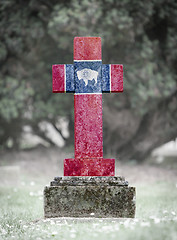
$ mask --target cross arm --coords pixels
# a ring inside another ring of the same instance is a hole
[[[74,82],[74,66],[71,64],[67,64],[59,65],[61,64],[57,64],[52,66],[52,72],[53,88],[53,92],[56,93],[73,92],[75,91]]]
[[[102,67],[102,91],[105,92],[123,92],[123,65],[119,64],[103,64]]]

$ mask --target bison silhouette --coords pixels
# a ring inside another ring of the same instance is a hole
[[[88,85],[88,80],[93,80],[94,78],[96,85],[97,83],[98,72],[87,68],[85,68],[79,71],[77,71],[77,76],[80,81],[82,79],[85,83],[85,85]]]

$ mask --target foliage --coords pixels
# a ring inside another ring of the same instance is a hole
[[[13,138],[16,147],[24,124],[29,124],[36,130],[40,121],[45,120],[50,121],[55,127],[58,116],[64,116],[69,119],[72,132],[73,118],[73,95],[51,94],[51,65],[55,63],[72,63],[73,53],[73,36],[101,36],[103,48],[103,63],[124,63],[125,81],[125,95],[104,95],[104,105],[108,107],[109,114],[105,114],[105,136],[110,140],[106,141],[108,149],[115,140],[112,138],[111,125],[107,116],[114,112],[122,112],[128,109],[131,118],[135,119],[135,132],[130,129],[129,124],[124,127],[124,138],[118,135],[122,128],[121,124],[116,127],[116,136],[120,138],[120,142],[115,151],[124,144],[132,139],[145,116],[153,109],[157,111],[159,104],[176,92],[177,73],[176,69],[177,49],[176,23],[177,19],[177,4],[175,0],[168,1],[164,0],[142,1],[138,0],[134,2],[130,0],[119,1],[109,0],[97,0],[48,1],[38,1],[34,0],[22,1],[11,0],[0,2],[0,61],[1,65],[0,80],[0,142],[5,147],[9,137]],[[173,102],[171,112],[168,105],[164,111],[170,111],[166,121],[170,121],[176,105]],[[162,143],[157,140],[154,146]],[[168,140],[164,137],[163,142]],[[14,128],[19,130],[13,132]]]

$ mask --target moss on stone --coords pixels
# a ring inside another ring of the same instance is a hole
[[[135,188],[133,187],[114,185],[106,185],[106,179],[104,179],[104,183],[100,182],[96,184],[92,185],[84,184],[78,186],[73,184],[73,179],[71,179],[72,185],[68,178],[67,178],[66,182],[60,186],[55,186],[45,187],[44,192],[44,209],[45,217],[126,217],[126,218],[135,216]],[[93,178],[88,180],[94,182],[95,182]],[[107,177],[109,184],[110,182],[109,176]],[[94,213],[94,216],[89,214]]]

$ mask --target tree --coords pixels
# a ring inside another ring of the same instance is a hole
[[[39,128],[39,122],[45,120],[50,122],[61,132],[56,125],[58,116],[63,116],[69,119],[70,131],[73,131],[73,104],[72,95],[51,94],[51,65],[55,63],[72,63],[73,52],[72,47],[74,36],[101,36],[103,47],[103,63],[124,63],[124,94],[110,94],[103,97],[104,148],[105,152],[115,154],[121,159],[133,159],[142,160],[149,155],[152,149],[176,137],[177,133],[176,119],[177,113],[177,78],[176,61],[177,57],[176,38],[177,5],[175,1],[157,0],[143,2],[139,0],[135,2],[128,0],[121,1],[107,0],[97,0],[50,1],[37,1],[33,0],[23,1],[3,1],[0,6],[0,43],[1,81],[0,95],[1,99],[0,106],[0,140],[2,145],[6,145],[9,136],[14,139],[14,146],[18,146],[19,140],[23,125],[27,124],[31,126],[35,132],[47,139],[45,135]],[[74,141],[72,136],[67,143]]]

